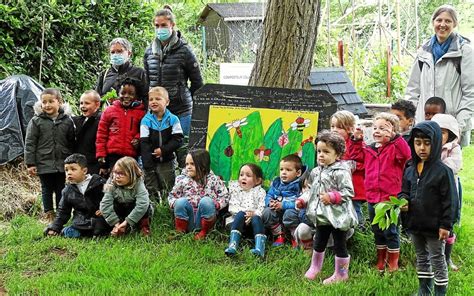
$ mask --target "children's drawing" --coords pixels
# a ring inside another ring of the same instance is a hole
[[[268,186],[271,180],[278,175],[280,159],[289,154],[298,154],[309,169],[313,169],[315,162],[315,149],[314,140],[317,132],[318,112],[237,107],[229,106],[218,106],[210,105],[209,113],[206,146],[211,156],[211,169],[225,181],[237,180],[241,165],[245,163],[255,163],[261,166],[264,174],[264,185]]]

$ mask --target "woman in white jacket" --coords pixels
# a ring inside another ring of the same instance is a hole
[[[432,17],[432,23],[435,34],[427,41],[420,48],[412,68],[410,78],[406,90],[405,99],[412,101],[417,106],[416,117],[417,122],[424,121],[424,105],[427,99],[434,96],[443,98],[446,103],[446,113],[453,115],[458,122],[461,132],[461,146],[469,146],[471,126],[471,118],[474,112],[474,65],[473,61],[474,55],[470,40],[453,31],[458,23],[457,13],[452,6],[443,5],[436,9]]]

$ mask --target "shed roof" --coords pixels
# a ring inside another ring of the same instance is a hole
[[[363,115],[367,113],[367,111],[360,97],[357,93],[351,81],[343,67],[332,67],[328,68],[316,68],[311,71],[309,79],[312,90],[326,90],[338,101],[338,109],[346,110],[358,115]]]
[[[213,3],[207,4],[199,18],[198,23],[203,23],[211,11],[214,11],[226,21],[232,21],[255,20],[263,20],[264,15],[265,3],[260,2],[258,3]]]

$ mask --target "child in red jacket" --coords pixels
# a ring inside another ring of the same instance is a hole
[[[108,173],[109,168],[113,167],[116,161],[124,156],[128,156],[136,158],[138,154],[138,147],[140,135],[140,122],[145,113],[144,105],[137,99],[137,82],[127,78],[121,85],[119,93],[119,100],[117,100],[103,112],[99,123],[96,140],[96,156],[101,166],[100,173],[104,175]]]
[[[406,162],[411,158],[411,151],[406,141],[397,132],[399,129],[399,120],[397,116],[393,114],[382,112],[375,116],[373,126],[373,133],[374,143],[370,145],[365,145],[362,140],[363,136],[363,131],[357,128],[353,135],[352,144],[348,148],[348,153],[349,159],[364,163],[365,171],[365,176],[364,183],[368,206],[370,220],[373,221],[375,214],[375,205],[381,202],[388,201],[390,196],[397,196],[401,189],[403,173]],[[388,251],[388,268],[390,272],[398,270],[399,249],[400,245],[398,226],[392,223],[386,230],[382,230],[376,225],[372,225],[372,230],[374,234],[377,251],[377,269],[382,272],[385,270],[386,259]]]

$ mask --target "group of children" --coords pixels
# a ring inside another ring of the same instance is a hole
[[[433,111],[429,104],[439,104],[439,97],[427,101],[427,120],[413,127],[415,108],[409,101],[400,101],[392,105],[391,113],[379,113],[373,120],[373,144],[364,144],[362,130],[356,127],[355,116],[347,111],[338,111],[331,118],[331,131],[320,131],[317,138],[317,166],[309,172],[297,155],[288,155],[281,160],[279,176],[275,178],[267,192],[262,188],[263,174],[259,166],[250,162],[241,166],[238,180],[229,182],[229,187],[210,170],[210,154],[204,150],[191,151],[187,156],[184,171],[175,178],[175,153],[184,138],[178,118],[165,108],[170,102],[165,88],[157,87],[150,88],[148,112],[137,98],[135,82],[126,80],[120,88],[119,98],[101,114],[99,95],[93,91],[86,91],[80,98],[81,116],[72,118],[64,113],[63,101],[58,90],[46,89],[41,96],[41,113],[35,116],[28,125],[25,147],[25,161],[31,174],[37,174],[41,181],[44,211],[53,214],[52,194],[56,194],[57,213],[45,234],[72,237],[110,234],[116,237],[138,228],[143,235],[149,235],[153,207],[150,200],[160,201],[163,193],[169,191],[168,202],[174,213],[176,231],[182,233],[198,230],[195,239],[203,239],[228,209],[226,225],[230,227],[230,242],[224,253],[230,256],[237,254],[242,235],[251,233],[256,245],[250,252],[263,258],[268,233],[273,235],[273,246],[281,246],[289,236],[293,247],[313,248],[311,263],[305,277],[312,280],[320,273],[328,243],[331,239],[335,255],[335,273],[322,283],[327,284],[347,280],[350,260],[346,245],[356,226],[365,224],[361,205],[367,200],[370,222],[374,219],[376,205],[395,195],[409,200],[403,225],[413,240],[417,255],[417,268],[420,281],[420,293],[431,293],[433,277],[436,292],[445,293],[448,281],[443,242],[454,243],[453,223],[459,219],[458,192],[454,176],[461,167],[461,152],[458,143],[459,133],[455,119],[451,115],[430,113],[443,113],[443,108]],[[378,271],[397,271],[400,251],[399,226],[392,223],[386,230],[372,224],[376,246]],[[73,210],[72,225],[64,228]],[[448,262],[451,248],[446,248]],[[142,161],[141,165],[136,161],[139,155]]]

